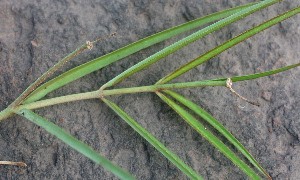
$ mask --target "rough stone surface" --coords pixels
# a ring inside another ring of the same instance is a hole
[[[80,0],[29,0],[25,1],[11,0],[0,0],[0,110],[4,109],[32,82],[61,58],[85,42],[116,31],[117,37],[101,42],[91,51],[80,55],[59,72],[69,69],[96,57],[103,55],[146,36],[210,13],[251,1],[247,0],[210,1],[206,0],[170,0],[166,1],[134,0],[94,0],[90,1]],[[299,141],[300,131],[300,85],[299,81],[300,69],[297,68],[280,74],[251,81],[234,84],[234,88],[246,97],[259,101],[261,107],[256,107],[239,100],[224,87],[202,88],[179,90],[185,95],[199,104],[221,121],[249,150],[267,170],[274,179],[300,179],[300,145]],[[138,179],[187,179],[183,174],[102,103],[97,100],[89,100],[50,107],[35,111],[67,130],[81,140],[89,144],[103,155],[132,173]],[[20,117],[15,116],[0,123],[0,160],[23,161],[29,164],[27,168],[0,166],[0,179],[117,179],[113,175],[73,150],[42,129]],[[244,174],[204,139],[193,130],[175,113],[155,95],[143,94],[116,96],[111,98],[123,108],[159,139],[207,179],[246,179]],[[300,58],[300,23],[298,15],[271,28],[227,51],[203,65],[180,77],[176,81],[188,81],[253,73],[280,67],[298,62]],[[263,21],[300,4],[298,0],[287,0],[231,25],[169,56],[160,62],[124,81],[119,86],[132,86],[153,84],[161,77],[180,65],[249,28]],[[104,83],[142,59],[183,37],[181,35],[142,51],[110,66],[89,75],[48,95],[52,97],[79,92],[85,92],[97,89]]]

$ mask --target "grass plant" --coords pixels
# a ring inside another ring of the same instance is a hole
[[[109,96],[133,93],[155,93],[180,116],[190,126],[236,165],[242,171],[251,179],[271,179],[271,176],[267,172],[234,135],[216,119],[201,107],[185,97],[173,91],[182,88],[193,88],[211,86],[221,86],[228,87],[228,82],[245,81],[272,75],[297,67],[300,63],[260,73],[231,77],[207,80],[202,80],[190,82],[168,83],[172,80],[207,61],[241,42],[274,25],[300,13],[300,7],[295,8],[266,21],[258,25],[204,53],[198,57],[183,65],[174,71],[163,77],[155,84],[148,86],[144,86],[113,89],[115,88],[106,89],[114,86],[128,77],[148,67],[154,63],[184,47],[226,26],[262,9],[270,6],[275,3],[279,2],[279,0],[264,0],[229,9],[202,17],[186,23],[166,30],[140,40],[100,57],[78,66],[53,78],[48,80],[58,69],[73,58],[87,49],[92,48],[94,42],[88,42],[68,55],[47,71],[32,84],[10,105],[0,113],[0,121],[8,118],[16,114],[22,116],[32,122],[41,127],[77,151],[117,176],[121,179],[134,179],[134,176],[98,153],[86,144],[76,138],[61,128],[39,115],[33,112],[34,109],[42,108],[58,104],[75,101],[91,99],[99,99],[99,103],[104,103],[109,107],[135,131],[172,163],[183,173],[191,179],[204,179],[201,175],[188,165],[130,116],[116,104],[109,99]],[[182,33],[195,29],[201,26],[205,27],[186,37],[157,52],[143,60],[121,73],[106,83],[97,90],[47,99],[42,99],[49,93],[84,76],[109,65],[143,49]],[[201,121],[205,121],[213,127],[218,134],[214,133],[210,130],[205,128]],[[235,147],[235,150],[229,147],[219,138],[220,134],[222,136]]]

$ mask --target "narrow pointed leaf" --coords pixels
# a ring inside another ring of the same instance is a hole
[[[157,139],[149,132],[144,128],[141,126],[131,117],[118,106],[114,103],[108,100],[103,98],[102,100],[116,113],[128,124],[146,140],[153,146],[169,160],[179,169],[190,178],[193,179],[203,179],[203,178],[181,160],[178,156],[173,153],[168,149]]]
[[[272,75],[289,70],[290,69],[300,66],[300,63],[295,64],[291,65],[276,69],[268,71],[263,72],[261,73],[257,73],[248,75],[238,76],[231,77],[232,82],[235,82],[249,80],[255,79]],[[208,80],[211,81],[225,81],[228,79],[226,78],[218,78],[220,79]]]
[[[193,128],[206,139],[213,145],[222,153],[236,165],[246,174],[252,179],[260,179],[260,177],[244,162],[233,152],[220,140],[207,129],[192,115],[185,110],[180,106],[178,105],[173,101],[164,95],[158,92],[157,91],[157,95],[173,109]]]
[[[171,96],[179,102],[187,107],[201,117],[212,126],[230,142],[253,164],[256,168],[268,178],[270,178],[269,174],[264,169],[255,159],[239,141],[225,128],[222,124],[206,111],[196,104],[184,97],[172,91],[167,90],[169,91],[163,91],[166,93]]]
[[[114,164],[110,161],[98,153],[86,144],[80,141],[68,133],[58,126],[44,118],[33,112],[30,110],[24,109],[17,112],[17,113],[30,121],[43,128],[49,133],[55,136],[74,149],[96,163],[102,166],[107,170],[111,172],[115,175],[121,179],[126,180],[131,180],[135,179],[134,177],[120,167]]]
[[[250,3],[245,5],[244,5],[222,11],[205,16],[169,29],[163,31],[150,36],[128,45],[113,52],[95,59],[82,65],[78,66],[47,82],[37,89],[28,97],[24,103],[32,102],[42,98],[47,94],[67,84],[88,74],[95,71],[100,69],[108,65],[132,54],[150,46],[163,41],[177,35],[215,21],[229,16],[256,3]]]
[[[43,74],[22,93],[12,104],[11,106],[13,107],[18,105],[22,103],[39,85],[43,83],[55,72],[59,69],[66,63],[72,59],[85,50],[88,49],[88,45],[86,44],[83,45],[72,52],[58,62],[52,67]]]
[[[230,16],[215,23],[196,32],[192,34],[187,37],[180,40],[173,44],[154,54],[133,66],[117,76],[102,86],[102,89],[112,86],[120,82],[124,79],[133,74],[151,65],[161,59],[169,55],[191,43],[194,42],[211,33],[222,28],[222,27],[226,26],[243,18],[250,14],[275,3],[279,1],[277,0],[266,0],[259,3],[258,3],[240,11]]]
[[[248,30],[240,35],[235,37],[224,43],[211,50],[195,59],[177,69],[157,82],[157,84],[162,84],[168,82],[177,77],[181,75],[195,67],[207,61],[239,43],[242,42],[248,38],[284,20],[299,13],[300,11],[300,7],[298,7],[278,16],[259,25],[249,30]]]
[[[208,80],[189,82],[180,83],[164,84],[160,84],[149,86],[149,89],[153,88],[158,87],[158,90],[168,89],[187,88],[194,87],[213,86],[226,86],[226,82],[228,78],[217,78],[219,79]],[[297,67],[300,66],[300,63],[296,63],[298,64],[295,64],[276,69],[259,73],[251,74],[248,75],[236,76],[231,77],[229,78],[233,81],[231,82],[236,82],[250,80],[264,77],[280,73]]]

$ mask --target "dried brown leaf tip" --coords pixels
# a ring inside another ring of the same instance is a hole
[[[0,165],[9,165],[23,167],[27,167],[27,164],[23,162],[19,162],[5,161],[0,161]]]
[[[251,104],[256,106],[260,106],[260,104],[256,102],[251,101],[237,93],[232,87],[233,83],[231,79],[232,78],[228,78],[226,82],[226,87],[235,95],[241,99]]]
[[[37,41],[36,40],[32,40],[31,43],[32,46],[34,47],[38,47],[39,45]]]
[[[91,50],[93,47],[93,43],[89,41],[86,41],[87,49]]]

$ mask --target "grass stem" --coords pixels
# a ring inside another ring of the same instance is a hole
[[[134,93],[151,92],[155,92],[163,90],[194,87],[215,86],[224,86],[226,85],[226,81],[197,81],[193,82],[177,83],[171,84],[155,85],[149,86],[145,86],[128,88],[124,88],[100,91],[100,90],[83,93],[74,94],[43,100],[34,102],[27,104],[21,105],[14,109],[15,113],[16,112],[22,109],[35,109],[54,105],[59,104],[76,101],[82,100],[93,99],[101,98],[106,96],[117,95]]]
[[[5,119],[9,118],[12,114],[13,116],[14,111],[10,108],[9,107],[0,112],[0,122]]]

